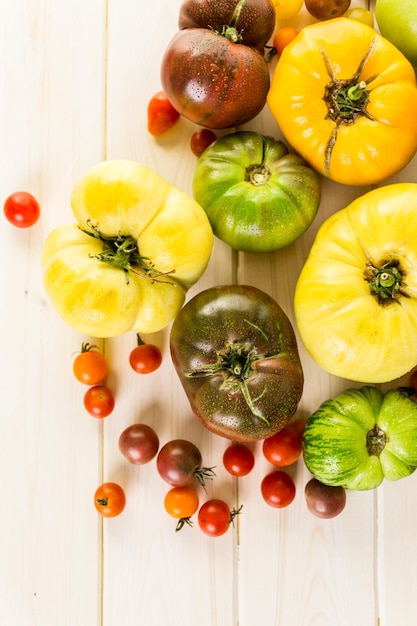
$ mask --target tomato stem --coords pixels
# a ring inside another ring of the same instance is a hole
[[[167,281],[160,281],[160,277],[175,273],[175,269],[163,273],[156,271],[153,264],[148,257],[141,256],[139,250],[136,240],[132,236],[128,235],[107,236],[101,233],[99,229],[88,220],[87,225],[90,230],[86,230],[80,227],[82,232],[99,240],[103,243],[103,252],[96,254],[89,254],[90,258],[93,258],[117,268],[122,269],[126,274],[126,282],[129,283],[129,272],[131,272],[145,278],[149,278],[152,282],[163,282],[167,284],[174,284]],[[143,269],[143,274],[135,270],[134,266]]]
[[[374,428],[367,433],[366,444],[369,456],[373,456],[371,455],[379,456],[385,447],[387,440],[386,433],[375,424]]]
[[[212,480],[216,475],[214,471],[215,467],[216,466],[214,466],[209,468],[203,467],[197,468],[194,473],[195,478],[196,478],[201,486],[206,492],[207,493],[205,481],[208,480]]]
[[[179,519],[178,523],[177,523],[175,531],[178,532],[186,525],[193,526],[193,522],[191,518],[192,517],[185,517],[180,519]]]
[[[371,293],[377,297],[379,304],[385,304],[393,301],[400,295],[406,295],[402,290],[403,285],[402,280],[402,274],[399,267],[399,262],[396,260],[391,260],[384,263],[379,267],[374,266],[371,262],[367,264],[364,274],[365,279],[368,283],[371,289]]]
[[[96,501],[100,506],[107,506],[108,502],[108,498],[97,498]]]

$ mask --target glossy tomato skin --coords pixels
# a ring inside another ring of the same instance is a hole
[[[274,508],[284,508],[290,505],[294,500],[296,493],[296,489],[295,484],[291,476],[282,470],[274,470],[266,475],[261,482],[261,493],[264,500],[268,505]]]
[[[271,0],[247,0],[243,3],[236,0],[198,0],[184,0],[180,8],[178,24],[180,30],[188,28],[205,28],[220,32],[226,26],[234,26],[241,35],[243,45],[262,49],[269,40],[273,33],[275,25],[275,9]]]
[[[213,499],[204,503],[200,508],[198,512],[198,523],[201,530],[207,535],[211,537],[217,537],[226,533],[232,520],[232,516],[229,507],[226,502],[218,499]]]
[[[200,450],[191,441],[180,439],[176,439],[168,442],[161,448],[158,454],[156,462],[157,470],[160,476],[169,484],[173,486],[187,486],[194,480],[197,471],[201,468],[202,462],[202,458]]]
[[[114,409],[115,403],[115,399],[111,390],[106,385],[100,384],[89,387],[84,396],[84,406],[88,413],[94,417],[101,419],[110,415]]]
[[[155,137],[162,135],[172,128],[176,124],[179,119],[180,115],[174,108],[163,91],[159,91],[149,101],[147,110],[148,124],[148,132]]]
[[[270,252],[286,247],[297,239],[309,228],[317,213],[321,195],[318,174],[298,155],[289,153],[287,146],[281,141],[254,131],[237,131],[225,135],[216,140],[201,156],[195,169],[192,186],[194,198],[205,210],[216,236],[236,250],[247,252]]]
[[[150,462],[157,454],[159,447],[159,439],[155,431],[148,424],[137,423],[129,426],[123,431],[119,437],[118,445],[120,451],[129,462],[136,465],[141,465]]]
[[[130,365],[135,372],[141,374],[147,374],[156,371],[162,363],[162,354],[158,347],[152,344],[144,344],[146,343],[134,347],[129,356],[129,361]]]
[[[81,351],[74,360],[73,365],[73,373],[77,380],[82,383],[88,385],[96,385],[102,382],[108,374],[108,366],[107,361],[103,354],[87,343],[82,345]]]
[[[303,390],[303,374],[293,329],[288,318],[276,302],[266,293],[254,287],[245,285],[220,285],[201,292],[192,298],[179,313],[171,329],[170,345],[173,363],[194,412],[208,430],[229,439],[241,442],[265,439],[281,429],[295,412]]]
[[[251,472],[255,463],[255,458],[251,449],[244,444],[236,442],[227,447],[223,455],[223,464],[225,468],[231,475],[239,477],[245,476]]]
[[[164,53],[161,64],[161,82],[164,90],[175,109],[192,122],[211,129],[223,129],[243,124],[254,118],[264,108],[270,82],[268,65],[263,55],[253,48],[232,42],[211,30],[199,28],[189,28],[176,33]]]
[[[21,228],[25,228],[33,226],[38,220],[40,216],[40,207],[38,202],[32,194],[24,191],[13,192],[5,201],[4,206],[4,214],[8,221],[15,226]]]
[[[104,517],[111,518],[120,515],[124,510],[126,502],[126,497],[124,489],[117,483],[111,482],[106,482],[98,487],[94,495],[94,504],[97,511]]]
[[[264,440],[262,448],[265,458],[272,464],[279,467],[286,467],[296,462],[302,453],[302,447],[303,435],[305,427],[305,419],[299,419],[289,423],[277,433],[271,437]]]

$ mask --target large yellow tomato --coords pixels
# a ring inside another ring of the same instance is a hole
[[[268,105],[288,143],[319,173],[340,183],[359,186],[377,183],[400,171],[411,159],[417,151],[417,89],[414,69],[404,56],[390,43],[369,26],[356,20],[343,17],[316,23],[302,29],[299,34],[284,50],[277,63],[267,99]]]
[[[123,160],[101,162],[85,174],[74,187],[70,202],[78,223],[63,225],[55,229],[47,238],[43,251],[44,285],[50,300],[64,320],[75,329],[84,334],[99,337],[115,336],[131,330],[141,333],[157,332],[173,320],[183,305],[188,288],[196,282],[205,270],[210,257],[213,243],[213,233],[205,212],[192,198],[173,186],[150,169],[135,162]]]
[[[409,372],[417,363],[417,183],[398,183],[379,188],[363,195],[327,219],[320,228],[298,280],[295,292],[295,312],[298,329],[306,350],[319,365],[330,373],[350,380],[371,383],[379,383],[391,381]]]

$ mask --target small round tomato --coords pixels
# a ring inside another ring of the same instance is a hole
[[[96,491],[94,497],[94,504],[97,511],[104,517],[114,517],[120,514],[124,510],[126,502],[126,496],[124,490],[119,484],[112,482],[106,482],[99,486]]]
[[[167,513],[179,521],[176,527],[176,531],[180,531],[184,524],[192,525],[191,516],[197,511],[199,504],[199,498],[197,492],[192,487],[186,486],[181,487],[174,487],[167,492],[164,501],[164,506]]]
[[[228,505],[223,501],[219,499],[213,499],[205,502],[200,508],[198,514],[198,523],[201,530],[207,535],[211,537],[217,537],[226,533],[235,516],[241,512],[242,506],[237,510],[234,509],[230,510]]]
[[[95,385],[88,389],[84,396],[84,406],[88,413],[94,417],[99,418],[104,418],[111,414],[115,405],[115,400],[112,392],[106,385]]]
[[[155,431],[149,425],[138,423],[129,426],[123,431],[119,437],[118,445],[120,451],[129,462],[136,465],[142,465],[151,461],[157,454],[159,447],[159,439]]]
[[[148,122],[148,132],[154,136],[160,136],[172,128],[176,124],[179,119],[180,115],[172,105],[168,99],[164,91],[159,91],[149,101],[147,110]]]
[[[35,197],[30,193],[23,191],[19,191],[12,194],[5,200],[4,207],[4,214],[8,221],[16,227],[25,228],[32,226],[37,222],[40,216],[40,207]]]
[[[347,10],[344,14],[344,17],[356,20],[361,22],[373,28],[374,26],[374,17],[372,12],[368,9],[355,7]]]
[[[240,477],[247,475],[253,469],[255,462],[254,456],[250,448],[240,443],[232,443],[225,451],[223,455],[223,464],[226,470],[232,475]]]
[[[158,454],[156,462],[157,470],[162,479],[173,486],[187,486],[196,478],[204,489],[206,478],[212,479],[214,475],[213,468],[206,468],[202,467],[202,458],[201,453],[195,444],[187,440],[180,439],[176,439],[168,442],[161,448]]]
[[[303,6],[304,0],[272,0],[275,7],[276,19],[280,20],[283,19],[288,19],[297,15]]]
[[[73,372],[78,381],[87,385],[95,385],[103,381],[107,375],[108,369],[107,361],[103,355],[95,349],[97,347],[88,343],[82,343],[81,352],[78,354],[73,363]]]
[[[195,156],[200,157],[204,150],[216,140],[217,136],[212,130],[205,128],[197,130],[193,133],[190,139],[190,146],[191,150]]]
[[[335,18],[340,17],[349,9],[352,0],[305,0],[305,7],[310,14],[317,19],[323,21]]]
[[[265,457],[269,462],[276,466],[284,467],[296,462],[302,452],[302,444],[305,422],[302,418],[289,423],[277,433],[270,437],[264,440],[262,449]]]
[[[274,35],[273,40],[273,46],[275,49],[277,54],[281,55],[283,50],[288,44],[292,42],[299,33],[299,32],[295,27],[286,26],[278,29]]]
[[[158,369],[162,362],[162,355],[160,349],[155,345],[143,342],[139,335],[137,335],[137,339],[138,345],[130,351],[129,360],[130,365],[135,372],[142,374],[146,374],[151,373]]]
[[[269,506],[276,508],[284,508],[291,504],[295,497],[296,493],[295,483],[290,475],[280,470],[274,470],[264,477],[261,483],[261,493],[264,500]]]

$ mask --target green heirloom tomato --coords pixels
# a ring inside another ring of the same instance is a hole
[[[375,488],[380,485],[384,478],[394,481],[412,474],[417,466],[417,403],[401,389],[392,389],[384,394],[369,385],[358,389],[349,389],[332,399],[326,400],[307,421],[303,441],[303,453],[306,466],[316,479],[325,484],[353,490],[367,490]]]
[[[193,181],[193,194],[198,203],[205,209],[215,235],[234,249],[247,252],[270,252],[288,246],[307,230],[316,215],[320,202],[320,189],[318,176],[300,156],[289,153],[286,145],[282,142],[253,131],[240,131],[220,137],[204,151],[197,164]]]
[[[252,286],[224,285],[210,288],[196,295],[181,309],[172,326],[170,341],[171,353],[175,368],[195,414],[207,429],[216,434],[235,441],[254,441],[271,436],[280,430],[289,420],[297,408],[303,390],[303,374],[293,329],[289,320],[277,303],[267,294]]]

